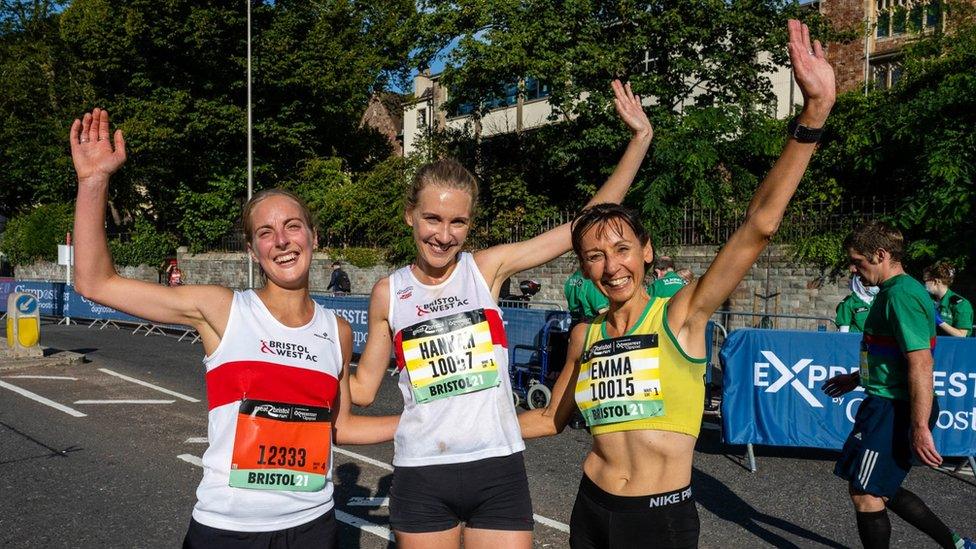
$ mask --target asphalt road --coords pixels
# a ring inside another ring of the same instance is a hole
[[[198,458],[204,453],[207,428],[201,345],[178,342],[173,337],[132,335],[130,331],[44,324],[41,339],[44,346],[87,353],[88,363],[69,366],[45,366],[14,370],[0,368],[0,547],[178,547],[186,530],[201,474]],[[832,475],[834,453],[814,450],[757,448],[759,472],[749,474],[742,461],[743,448],[721,444],[718,430],[705,429],[698,443],[693,482],[702,523],[701,547],[847,547],[859,545],[845,485]],[[340,519],[342,547],[371,548],[395,546],[388,528],[388,509],[383,501],[391,481],[392,443],[338,449],[335,458],[336,501]],[[580,465],[591,442],[588,433],[568,429],[557,437],[527,442],[526,461],[537,524],[534,537],[536,547],[567,547],[567,525],[580,475]],[[968,536],[976,533],[976,484],[972,476],[953,476],[941,471],[916,467],[906,484],[949,524]],[[370,414],[398,413],[402,405],[393,377],[386,379]],[[892,543],[897,546],[934,546],[928,539],[892,515]],[[24,395],[24,390],[67,408],[59,409]]]

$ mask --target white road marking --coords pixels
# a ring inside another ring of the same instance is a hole
[[[189,402],[200,402],[199,399],[194,398],[141,380],[122,374],[113,371],[105,368],[98,368],[101,372],[118,377],[124,380],[168,394]]]
[[[336,519],[342,522],[392,542],[395,541],[395,536],[388,528],[378,525],[366,520],[336,509],[335,511]]]
[[[86,417],[86,414],[64,405],[58,403],[27,390],[11,384],[1,381],[0,382],[0,387],[8,389],[40,403],[51,407],[75,417]]]
[[[189,463],[198,467],[203,467],[202,460],[201,458],[194,455],[188,454],[182,454],[177,456],[177,458]]]
[[[533,514],[533,517],[536,522],[568,534],[570,531],[568,525],[563,523],[537,514]]]
[[[347,506],[376,507],[388,507],[389,503],[389,497],[351,497],[347,502]]]
[[[344,512],[335,508],[336,519],[342,522],[389,541],[395,541],[395,537],[389,529],[366,520]],[[201,458],[190,454],[180,454],[177,458],[198,467],[203,467]]]
[[[76,404],[86,404],[90,405],[99,404],[171,404],[175,402],[174,400],[163,400],[141,399],[119,399],[115,400],[78,400],[73,403]]]
[[[55,376],[33,375],[13,375],[9,376],[3,376],[6,378],[31,379],[59,380],[70,380],[75,381],[78,379],[74,377],[62,376]]]
[[[393,466],[384,462],[341,448],[333,446],[333,451],[340,454],[348,456],[390,471],[394,470]],[[560,531],[567,533],[569,532],[569,526],[566,524],[535,513],[533,516],[536,522]]]
[[[206,437],[191,437],[186,440],[185,443],[208,443],[208,438]]]
[[[337,453],[351,457],[370,464],[390,471],[394,470],[393,466],[386,463],[339,447],[333,446],[333,451]]]

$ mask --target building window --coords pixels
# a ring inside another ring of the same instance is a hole
[[[908,32],[922,32],[938,27],[941,17],[941,0],[876,0],[875,25],[875,34],[877,38],[884,38],[902,35]]]
[[[927,28],[935,28],[939,26],[941,13],[941,2],[938,0],[930,1],[926,6],[926,19],[925,24]]]
[[[878,61],[872,61],[871,65],[872,83],[876,89],[889,89],[898,83],[902,75],[902,67],[898,61],[889,59]]]
[[[417,110],[416,119],[416,124],[418,128],[426,128],[428,124],[426,112],[427,111],[426,106],[424,106]]]
[[[527,77],[524,82],[524,96],[526,101],[541,99],[550,96],[550,90],[548,85],[533,77]]]

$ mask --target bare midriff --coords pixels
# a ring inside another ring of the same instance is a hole
[[[634,430],[595,435],[592,449],[585,459],[583,468],[586,475],[599,487],[610,494],[622,496],[643,496],[657,494],[685,488],[690,484],[693,457],[696,438],[686,434],[667,431],[649,430]]]

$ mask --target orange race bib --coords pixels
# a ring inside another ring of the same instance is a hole
[[[238,416],[233,450],[229,486],[252,489],[298,491],[317,491],[323,489],[327,480],[331,450],[331,412],[329,408],[245,399],[241,403]]]

